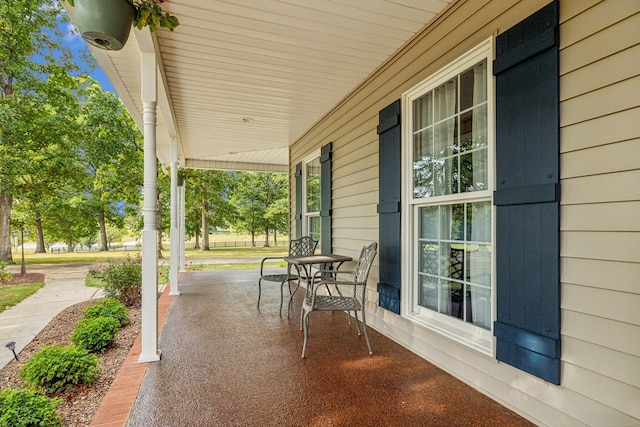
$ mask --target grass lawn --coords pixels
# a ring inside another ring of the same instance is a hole
[[[256,259],[259,267],[259,262],[263,257],[270,256],[285,256],[289,247],[281,246],[276,247],[230,247],[214,248],[208,251],[195,250],[191,249],[185,252],[187,262],[192,261],[196,261],[201,262],[208,259]],[[25,253],[25,264],[29,265],[42,264],[85,263],[92,263],[103,262],[115,258],[123,258],[127,256],[137,256],[141,251],[128,250],[130,251],[108,251],[104,252],[96,251],[77,252],[47,253],[43,254]],[[163,259],[159,260],[160,263],[168,263],[170,259],[170,252],[167,246],[165,251],[162,251]],[[19,254],[13,254],[14,262],[20,263],[21,259]]]
[[[263,242],[257,241],[258,246],[254,247],[247,246],[233,247],[215,247],[208,251],[187,249],[185,255],[187,271],[246,269],[259,268],[262,258],[269,256],[287,256],[288,246],[279,245],[265,248],[261,246]],[[66,253],[68,252],[37,254],[25,252],[25,265],[48,264],[86,263],[95,264],[117,258],[133,257],[139,255],[141,251],[128,250],[126,251],[89,251]],[[45,284],[42,283],[18,285],[33,290],[17,292],[11,301],[6,303],[4,297],[0,293],[0,313],[7,306],[14,305],[30,295]],[[170,257],[169,245],[167,243],[166,250],[162,251],[163,258],[158,260],[158,283],[163,286],[168,281]],[[103,283],[98,279],[87,275],[85,282],[88,287],[101,287]],[[286,266],[283,262],[273,261],[264,264],[269,267]],[[21,253],[13,253],[14,262],[21,263]],[[0,291],[4,291],[4,287],[0,287]]]
[[[39,282],[35,283],[31,283],[8,285],[4,285],[0,286],[0,312],[4,311],[8,308],[14,306],[21,301],[33,294],[39,289],[44,286],[44,282]]]

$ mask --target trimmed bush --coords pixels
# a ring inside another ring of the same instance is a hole
[[[109,261],[108,265],[102,270],[100,279],[104,282],[104,293],[110,298],[114,298],[121,302],[126,306],[131,306],[140,304],[141,300],[142,274],[142,262],[140,256],[132,257],[128,256],[124,259],[116,259]]]
[[[23,427],[42,426],[53,427],[64,426],[56,407],[64,400],[59,398],[50,398],[33,390],[9,388],[0,391],[0,426],[5,427]]]
[[[99,372],[98,359],[96,355],[90,353],[86,350],[72,346],[48,346],[35,353],[23,366],[19,372],[19,377],[27,383],[33,386],[40,387],[51,393],[67,390],[80,383],[92,383]]]
[[[84,349],[92,353],[103,353],[113,340],[120,327],[119,321],[110,317],[99,317],[95,318],[90,318],[82,320],[78,323],[71,337],[71,342],[79,348]]]
[[[109,298],[100,301],[93,305],[86,308],[83,313],[84,319],[92,319],[102,317],[109,317],[115,319],[119,322],[119,326],[121,327],[129,323],[128,309],[121,302],[113,298]]]

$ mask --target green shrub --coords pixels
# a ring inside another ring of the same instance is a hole
[[[0,261],[0,281],[9,281],[13,279],[13,277],[12,273],[5,271],[6,266],[6,262],[4,262]]]
[[[43,426],[54,427],[63,426],[60,415],[55,408],[64,400],[59,398],[50,398],[33,390],[9,388],[0,391],[0,426],[5,427],[20,427]]]
[[[97,302],[93,305],[86,308],[83,313],[84,319],[89,319],[103,317],[109,317],[115,319],[119,322],[119,326],[123,326],[129,323],[128,309],[121,302],[113,298],[109,298]]]
[[[99,372],[98,360],[97,356],[75,346],[48,346],[35,353],[23,366],[19,372],[19,377],[30,385],[44,388],[48,392],[53,393],[71,388],[75,385],[81,383],[92,383]]]
[[[104,284],[104,292],[110,298],[114,298],[121,302],[126,306],[131,306],[140,304],[141,300],[142,274],[142,263],[140,255],[134,257],[128,256],[123,259],[115,259],[110,261],[101,271],[101,279]]]
[[[84,349],[92,353],[103,353],[113,340],[120,327],[119,321],[110,317],[99,317],[80,320],[71,336],[71,342],[79,348]]]

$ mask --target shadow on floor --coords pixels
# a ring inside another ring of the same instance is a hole
[[[149,364],[127,426],[472,426],[527,426],[531,423],[370,328],[370,336],[374,355],[369,357],[364,337],[357,337],[354,324],[348,325],[346,313],[312,313],[307,359],[300,358],[303,336],[299,329],[300,298],[294,301],[291,317],[278,316],[279,290],[276,286],[264,288],[260,309],[256,308],[258,275],[255,270],[239,271],[214,271],[187,273],[182,277],[179,296],[173,298],[159,341],[163,360]]]

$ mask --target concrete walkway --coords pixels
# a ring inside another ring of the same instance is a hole
[[[4,348],[6,343],[12,341],[16,342],[16,353],[20,352],[54,317],[66,308],[72,305],[89,300],[102,297],[102,290],[97,288],[90,288],[85,286],[85,276],[91,264],[50,264],[42,265],[27,266],[27,273],[45,273],[45,286],[19,304],[0,313],[0,368],[4,367],[14,356],[9,350]],[[5,269],[15,274],[20,272],[20,265],[16,266],[9,266]]]

